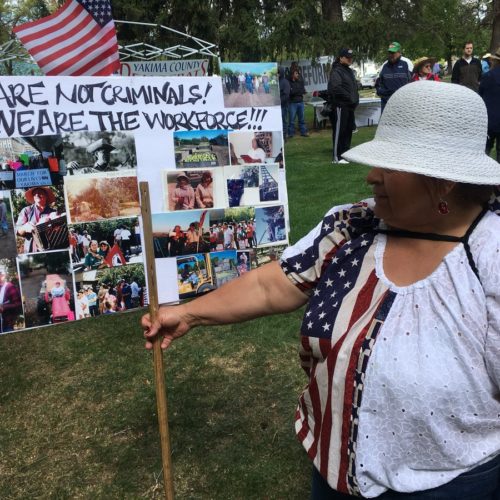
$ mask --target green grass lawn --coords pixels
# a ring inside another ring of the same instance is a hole
[[[144,350],[139,320],[142,311],[7,335],[0,338],[0,499],[51,498],[159,498],[163,496],[160,453],[151,354]],[[303,499],[309,496],[310,463],[294,435],[293,422],[297,396],[307,380],[298,364],[298,333],[302,311],[283,317],[269,317],[241,325],[199,329],[177,342],[165,356],[176,497],[184,499]],[[285,150],[291,223],[291,240],[295,241],[313,227],[332,205],[364,198],[369,192],[364,179],[367,169],[358,165],[331,165],[331,130],[327,129],[305,138],[298,137],[287,142]],[[371,139],[374,128],[360,130],[354,137],[354,144]]]

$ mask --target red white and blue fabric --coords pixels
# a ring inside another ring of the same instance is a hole
[[[53,14],[44,18],[17,26],[13,31],[46,75],[64,75],[77,76],[81,75],[96,76],[108,76],[119,69],[119,61],[118,46],[115,27],[111,11],[111,6],[109,0],[67,0],[65,4]]]
[[[333,488],[344,493],[374,497],[389,489],[412,491],[439,486],[500,452],[499,402],[495,399],[500,383],[500,368],[495,360],[500,353],[500,324],[487,324],[486,311],[493,317],[500,318],[500,298],[496,295],[490,300],[487,296],[499,292],[495,279],[499,279],[500,219],[489,211],[473,233],[471,248],[475,255],[484,244],[477,235],[490,242],[492,264],[486,272],[481,257],[478,263],[480,271],[497,275],[482,287],[467,261],[462,244],[458,245],[431,277],[408,287],[396,287],[383,274],[383,254],[386,236],[373,231],[381,222],[374,217],[371,199],[359,204],[333,208],[312,232],[287,250],[282,256],[281,265],[291,282],[310,297],[301,328],[301,362],[309,377],[308,385],[300,397],[296,417],[296,433],[318,470]],[[433,463],[416,463],[421,455],[408,450],[427,439],[428,428],[436,424],[445,430],[454,413],[463,414],[462,405],[468,405],[471,419],[466,427],[476,436],[479,448],[447,463],[447,455],[453,457],[456,450],[471,445],[461,432],[460,426],[446,431],[450,441],[428,446],[433,460],[443,460],[444,473],[433,473]],[[427,392],[429,384],[437,396],[441,393],[426,378],[429,374],[411,371],[428,365],[432,358],[436,377],[448,361],[450,376],[461,381],[461,390],[477,389],[476,396],[464,395],[463,400],[440,404],[426,412],[426,406],[433,401]],[[439,325],[439,334],[463,337],[475,347],[464,354],[458,345],[450,364],[447,344],[440,350],[433,336],[435,325]],[[478,339],[489,327],[493,333],[486,360],[479,362]],[[468,362],[482,365],[476,374],[464,373],[462,364]],[[456,291],[456,303],[445,295],[462,285],[465,289]],[[489,443],[483,446],[482,436],[474,426],[481,426]],[[461,316],[464,311],[471,314],[466,322]],[[468,284],[476,295],[471,299]],[[448,308],[441,303],[446,296]]]

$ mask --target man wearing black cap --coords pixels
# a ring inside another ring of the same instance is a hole
[[[353,49],[343,48],[333,64],[329,77],[328,90],[332,107],[330,118],[332,125],[333,153],[333,163],[349,163],[340,156],[350,148],[352,135],[355,125],[354,111],[359,102],[359,95],[354,72],[349,68],[353,61]]]

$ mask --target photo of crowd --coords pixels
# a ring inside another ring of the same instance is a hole
[[[76,313],[77,319],[81,319],[120,312],[142,307],[148,303],[144,268],[142,264],[131,264],[121,267],[77,273],[75,276],[77,293],[76,298]]]
[[[85,270],[86,271],[142,262],[142,250],[139,218],[129,218],[127,219],[114,219],[71,225],[69,229],[69,239],[73,269],[75,271]]]
[[[191,168],[206,168],[218,166],[229,165],[228,130],[218,130],[204,131],[196,130],[194,131],[184,131],[174,132],[174,139],[176,168],[180,169]]]
[[[226,107],[242,107],[275,106],[280,105],[280,101],[278,75],[278,69],[276,63],[233,63],[229,62],[220,64],[220,72],[223,82],[223,89],[224,103]]]
[[[134,137],[131,133],[122,131],[108,132],[73,132],[62,135],[62,140],[68,175],[76,176],[106,172],[118,172],[122,174],[134,175],[137,163]]]

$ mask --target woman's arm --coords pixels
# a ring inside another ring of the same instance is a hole
[[[306,303],[308,298],[289,281],[278,262],[273,262],[247,273],[216,290],[193,301],[177,306],[168,306],[160,308],[156,322],[152,323],[148,313],[142,319],[142,325],[146,341],[146,348],[152,348],[151,340],[158,334],[163,335],[162,348],[168,348],[173,340],[182,336],[194,327],[204,325],[215,325],[237,323],[263,316],[293,311]]]

